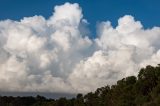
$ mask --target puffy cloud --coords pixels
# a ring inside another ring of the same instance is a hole
[[[81,92],[84,93],[95,90],[97,88],[109,84],[114,84],[117,80],[130,75],[136,75],[140,67],[141,68],[148,64],[155,65],[159,63],[160,53],[159,54],[160,44],[159,42],[160,38],[160,27],[154,27],[150,29],[144,29],[140,21],[136,21],[133,16],[127,15],[118,19],[118,24],[116,28],[112,28],[111,22],[108,21],[99,23],[98,29],[97,38],[93,39],[89,38],[89,32],[86,26],[88,23],[86,19],[83,19],[82,9],[76,4],[65,3],[64,5],[56,6],[52,15],[48,20],[41,16],[26,17],[19,21],[8,20],[0,21],[0,91],[31,92],[50,92],[73,93]]]
[[[116,28],[119,33],[126,34],[131,33],[137,31],[142,28],[142,26],[140,22],[138,21],[135,22],[134,18],[131,16],[127,15],[123,17],[118,20],[118,24],[117,28]]]
[[[113,84],[119,79],[132,75],[137,75],[138,72],[141,67],[144,67],[149,64],[153,65],[157,65],[159,62],[159,50],[160,46],[158,41],[160,37],[160,31],[159,27],[155,27],[151,29],[143,29],[143,28],[142,24],[138,21],[137,21],[131,16],[127,15],[123,17],[122,17],[118,20],[118,24],[116,28],[112,27],[110,22],[109,21],[100,23],[98,29],[98,37],[94,40],[96,44],[97,44],[99,49],[94,51],[92,56],[89,57],[84,60],[82,60],[77,64],[73,70],[74,70],[71,75],[70,73],[69,79],[73,82],[72,84],[74,88],[79,90],[81,92],[93,91],[98,87],[102,85]]]
[[[70,3],[66,3],[62,6],[55,6],[55,11],[51,17],[48,23],[52,25],[54,25],[58,27],[58,26],[61,27],[63,25],[71,26],[76,27],[78,26],[81,20],[81,19],[83,16],[81,12],[82,12],[81,9],[77,3],[71,5]]]
[[[87,36],[83,35],[85,32],[81,33],[79,28],[85,26],[85,24],[82,19],[83,15],[81,9],[77,3],[73,4],[67,3],[60,6],[55,7],[53,15],[47,20],[44,17],[40,16],[26,17],[19,21],[6,20],[0,22],[0,38],[1,36],[0,45],[1,50],[0,55],[0,63],[1,61],[0,70],[1,68],[0,75],[2,76],[0,79],[0,84],[3,85],[0,89],[2,91],[30,91],[35,92],[33,91],[46,92],[67,92],[73,93],[72,90],[73,88],[67,80],[68,76],[73,71],[73,67],[81,60],[89,56],[94,50],[92,49],[93,43]]]

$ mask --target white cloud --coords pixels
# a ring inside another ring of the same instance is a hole
[[[77,27],[78,26],[80,22],[82,17],[83,17],[81,9],[77,3],[72,4],[68,3],[66,3],[62,6],[55,6],[55,13],[54,11],[53,16],[51,16],[48,22],[48,24],[58,26],[56,27],[60,27],[64,25],[69,26]]]
[[[160,27],[154,27],[150,29],[144,29],[142,24],[129,15],[122,17],[118,20],[118,24],[116,28],[112,27],[109,21],[99,23],[97,38],[91,39],[87,36],[89,33],[86,27],[88,23],[86,19],[83,19],[82,9],[76,4],[65,3],[64,5],[58,6],[55,7],[53,14],[48,20],[41,16],[26,17],[19,21],[5,20],[0,22],[0,86],[0,91],[15,91],[22,92],[27,91],[38,92],[56,92],[75,93],[80,92],[84,93],[95,90],[97,88],[109,84],[114,84],[117,80],[130,75],[136,75],[140,67],[143,67],[148,64],[155,65],[159,63],[160,53],[159,54],[160,44]]]

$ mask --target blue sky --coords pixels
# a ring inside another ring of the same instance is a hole
[[[107,20],[111,21],[113,26],[116,26],[118,18],[128,14],[134,16],[136,20],[137,20],[141,21],[145,28],[151,28],[154,26],[159,26],[160,24],[160,10],[159,6],[160,4],[160,0],[1,0],[0,3],[0,20],[10,19],[14,20],[18,20],[23,18],[24,17],[28,17],[36,15],[41,15],[47,18],[52,14],[54,6],[56,5],[60,5],[66,2],[75,3],[79,3],[79,4],[83,10],[84,19],[85,18],[86,18],[90,24],[89,27],[91,30],[91,32],[95,33],[96,26],[97,22],[105,21]]]

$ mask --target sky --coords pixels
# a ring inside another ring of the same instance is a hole
[[[52,93],[61,94],[68,94],[85,93],[93,91],[100,87],[115,84],[117,80],[133,75],[137,75],[140,68],[150,65],[156,66],[159,62],[160,58],[160,16],[158,13],[160,12],[158,0],[153,1],[141,0],[122,0],[124,1],[104,0],[98,1],[94,0],[90,1],[84,0],[75,1],[37,0],[1,0],[0,3],[0,79],[0,92],[11,94],[23,94],[37,92],[48,94]]]
[[[140,20],[143,24],[145,28],[150,28],[154,26],[158,26],[160,25],[160,21],[156,21],[160,18],[160,8],[159,9],[160,1],[158,0],[99,0],[101,1],[95,0],[1,0],[0,3],[0,11],[1,15],[0,16],[0,20],[8,19],[19,20],[23,18],[24,17],[28,17],[36,15],[41,15],[48,19],[51,14],[52,14],[53,8],[55,5],[59,5],[64,3],[66,2],[75,3],[79,3],[79,4],[83,10],[84,18],[88,20],[89,24],[89,27],[92,31],[92,36],[90,37],[95,37],[96,35],[96,24],[99,22],[109,20],[111,21],[113,26],[117,26],[117,20],[121,17],[127,14],[130,15],[134,16],[137,20]]]

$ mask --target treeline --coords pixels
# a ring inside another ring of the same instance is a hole
[[[58,100],[50,99],[46,99],[46,98],[42,96],[32,97],[12,97],[0,96],[0,106],[160,106],[160,65],[159,65],[155,67],[149,65],[146,68],[142,68],[139,72],[138,76],[137,77],[133,76],[130,76],[126,78],[124,78],[118,81],[116,85],[102,87],[97,89],[95,92],[91,92],[85,95],[79,94],[74,98],[70,99],[66,99],[65,97],[57,99]]]

